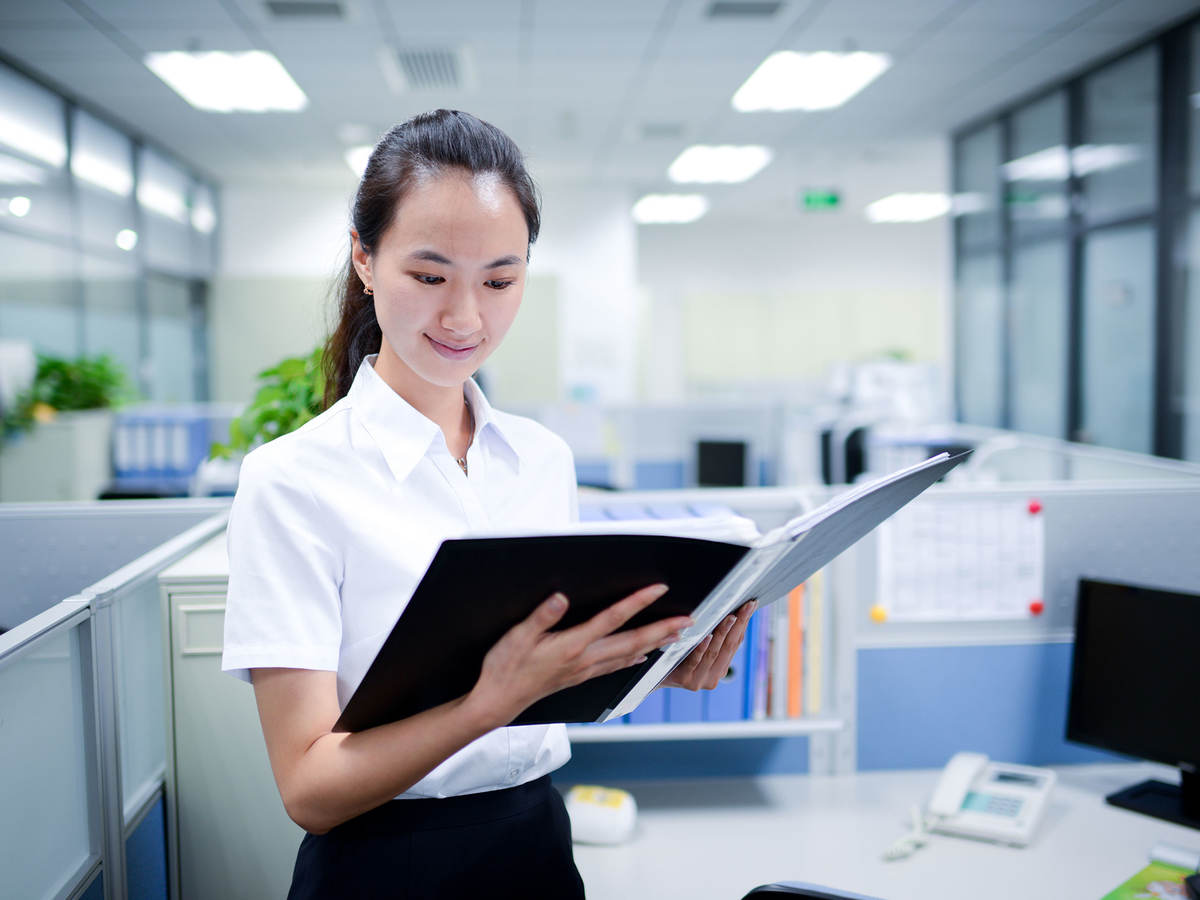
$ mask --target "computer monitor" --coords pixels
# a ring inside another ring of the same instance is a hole
[[[1149,780],[1114,793],[1105,798],[1113,805],[1200,829],[1200,682],[1200,595],[1087,579],[1079,581],[1074,649],[1066,736],[1068,740],[1181,768],[1181,785]]]
[[[746,468],[747,444],[743,441],[717,440],[698,440],[696,444],[697,462],[697,486],[719,487],[724,486],[741,487],[746,485]]]

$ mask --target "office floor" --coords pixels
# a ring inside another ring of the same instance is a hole
[[[938,770],[863,773],[849,776],[773,776],[751,779],[626,783],[639,805],[638,830],[632,843],[615,847],[575,845],[575,854],[590,900],[627,900],[632,897],[738,900],[757,884],[788,880],[809,881],[890,900],[1097,900],[1147,864],[1147,853],[1157,841],[1200,851],[1200,832],[1108,806],[1103,795],[1149,777],[1178,781],[1177,770],[1146,764],[1055,766],[1059,779],[1038,832],[1030,847],[1016,848],[939,835],[911,858],[884,863],[880,854],[905,831],[911,804],[926,802],[940,774]]]

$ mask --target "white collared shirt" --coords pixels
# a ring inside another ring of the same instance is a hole
[[[226,534],[230,564],[222,668],[247,681],[254,667],[278,667],[336,671],[339,708],[344,708],[407,603],[442,540],[483,531],[544,531],[578,519],[574,462],[565,441],[534,421],[493,410],[473,380],[464,387],[476,424],[467,458],[469,478],[451,456],[440,428],[408,404],[374,370],[375,354],[364,359],[346,396],[300,428],[259,447],[245,456]],[[452,755],[401,797],[440,797],[506,787],[533,780],[561,766],[571,755],[563,725],[500,727]]]

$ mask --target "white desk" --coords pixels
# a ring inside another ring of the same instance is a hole
[[[936,770],[864,773],[840,776],[771,776],[753,779],[626,783],[639,805],[638,830],[633,842],[619,847],[575,846],[575,857],[591,900],[630,900],[634,898],[686,898],[690,900],[738,900],[754,886],[775,881],[807,881],[890,900],[1097,900],[1146,865],[1149,848],[1160,841],[1200,851],[1200,832],[1109,806],[1102,800],[1106,793],[1150,777],[1177,782],[1177,770],[1148,764],[1055,766],[1060,778],[1033,844],[1022,849],[939,835],[907,860],[882,862],[881,853],[906,830],[910,805],[926,801],[940,773]]]

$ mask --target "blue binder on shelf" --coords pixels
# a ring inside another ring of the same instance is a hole
[[[667,693],[668,689],[659,689],[650,693],[644,701],[627,716],[629,724],[660,724],[667,721]]]
[[[704,720],[709,721],[737,721],[745,718],[745,698],[748,652],[746,642],[740,648],[731,661],[729,671],[718,686],[704,695]]]
[[[754,651],[756,644],[758,630],[763,624],[757,615],[752,615],[748,624],[740,651],[743,655],[744,678],[741,686],[741,719],[749,720],[753,717],[754,699],[754,681],[755,675],[753,671]]]
[[[668,696],[666,700],[667,720],[672,723],[687,722],[698,722],[703,720],[703,692],[698,691],[694,692],[681,688],[660,688],[656,693],[664,693]]]

